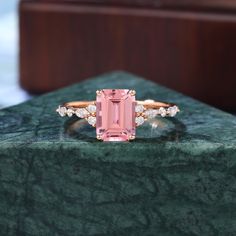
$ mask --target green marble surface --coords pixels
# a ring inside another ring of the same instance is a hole
[[[67,88],[53,92],[16,106],[0,110],[0,236],[64,236],[103,235],[185,236],[224,236],[236,236],[236,120],[233,116],[148,81],[126,73],[116,72],[85,81]],[[59,117],[55,112],[57,105],[64,102],[74,100],[95,100],[95,91],[102,88],[135,88],[139,100],[149,98],[177,103],[182,111],[176,119],[154,119],[137,130],[138,139],[129,143],[105,143],[95,140],[95,130],[80,120]]]

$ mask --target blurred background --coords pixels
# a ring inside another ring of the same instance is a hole
[[[0,108],[19,103],[34,96],[78,82],[89,77],[114,70],[126,70],[186,94],[211,105],[230,112],[236,112],[236,0],[230,0],[74,0],[5,0],[0,2]]]
[[[30,98],[26,91],[20,88],[19,83],[18,58],[19,47],[18,36],[18,17],[17,8],[18,0],[5,0],[0,2],[0,108],[16,104],[26,100]]]

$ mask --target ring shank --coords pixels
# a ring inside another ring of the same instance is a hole
[[[73,102],[68,102],[63,104],[62,106],[66,107],[67,108],[85,108],[90,105],[94,105],[97,103],[94,101],[71,101]]]
[[[176,105],[172,103],[158,102],[160,101],[146,100],[144,101],[136,101],[138,105],[142,105],[146,108],[158,109],[162,107],[167,108],[174,106]]]
[[[144,101],[136,101],[137,106],[138,105],[142,105],[146,108],[158,109],[162,107],[167,108],[174,106],[176,105],[172,103],[159,102],[159,101],[150,100],[146,100]],[[61,105],[67,108],[85,108],[90,105],[96,105],[96,101],[71,101],[73,102],[68,102]]]

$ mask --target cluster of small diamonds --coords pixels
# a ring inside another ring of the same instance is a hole
[[[136,113],[135,120],[136,126],[138,126],[142,125],[145,121],[145,120],[155,118],[156,116],[167,117],[165,116],[173,117],[179,112],[179,108],[175,105],[171,107],[167,108],[161,107],[158,109],[146,109],[143,105],[139,104],[135,106],[135,115]],[[96,124],[96,105],[90,105],[85,108],[76,108],[78,109],[72,108],[68,108],[64,106],[59,106],[57,110],[56,110],[59,114],[59,115],[63,117],[66,116],[70,117],[73,115],[75,115],[80,118],[85,118],[88,122],[90,125],[95,126]]]
[[[58,112],[60,116],[64,117],[65,116],[71,117],[71,116],[75,115],[80,118],[85,118],[88,122],[90,125],[95,126],[96,122],[96,106],[94,105],[89,105],[85,108],[76,108],[78,109],[72,108],[68,108],[64,106],[59,106],[56,111]]]
[[[156,116],[167,117],[165,116],[173,117],[179,112],[179,108],[175,105],[167,108],[161,107],[158,109],[146,109],[143,105],[139,104],[137,106],[136,104],[135,111],[136,115],[135,122],[137,126],[139,126],[143,124],[145,120],[155,118]]]

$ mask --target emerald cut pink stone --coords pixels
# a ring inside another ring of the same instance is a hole
[[[103,89],[97,94],[96,105],[96,114],[97,118],[96,125],[96,131],[97,135],[104,141],[129,141],[130,137],[135,136],[135,104],[136,104],[134,95],[130,93],[130,90],[126,89]]]

